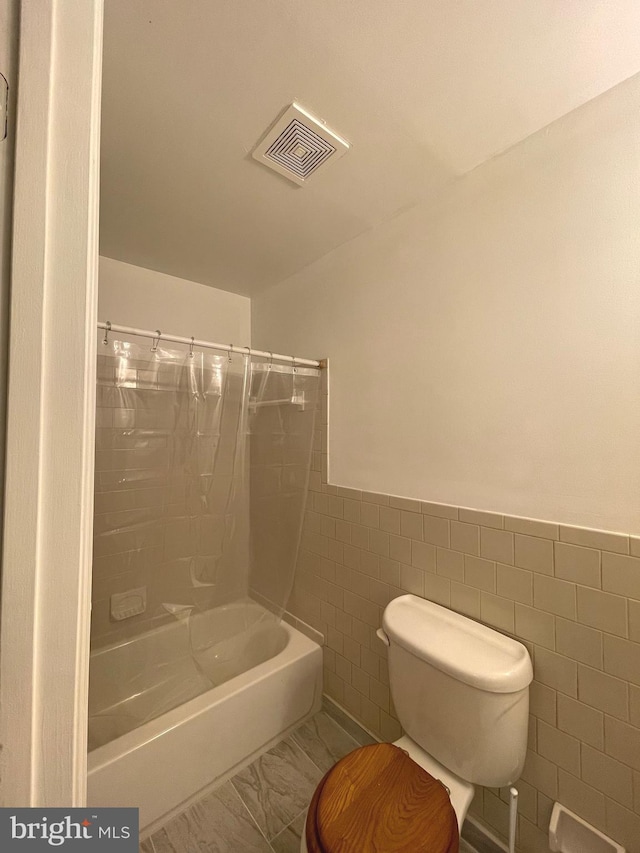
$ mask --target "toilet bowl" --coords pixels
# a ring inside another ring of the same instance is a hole
[[[457,853],[458,835],[474,793],[474,784],[500,787],[513,784],[521,773],[526,753],[529,685],[533,675],[529,654],[522,644],[452,611],[409,594],[393,600],[385,609],[380,636],[388,646],[390,687],[399,720],[406,734],[393,744],[376,744],[355,750],[334,765],[319,784],[309,807],[301,843],[301,853],[366,853],[367,849],[395,853]]]

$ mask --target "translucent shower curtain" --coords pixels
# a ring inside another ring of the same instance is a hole
[[[318,371],[248,360],[247,355],[173,349],[155,341],[115,340],[99,345],[97,387],[96,474],[94,549],[90,715],[91,744],[96,746],[146,722],[240,672],[247,665],[232,634],[240,630],[256,630],[256,622],[279,619],[291,589],[305,500],[317,399]],[[260,633],[264,660],[272,653]]]
[[[94,556],[94,579],[129,573],[121,580],[139,588],[145,580],[147,587],[146,611],[134,622],[118,621],[119,613],[97,613],[92,627],[94,639],[112,639],[135,631],[133,627],[180,612],[177,607],[205,609],[246,592],[247,576],[238,573],[237,566],[245,564],[242,524],[246,522],[242,440],[246,371],[243,357],[228,358],[212,351],[192,353],[114,339],[106,352],[101,346],[98,370],[98,421],[96,441],[96,502]]]
[[[251,565],[250,578],[251,595],[280,617],[291,592],[307,494],[315,422],[319,399],[319,370],[253,359],[249,384],[249,416]]]
[[[246,595],[248,587],[248,497],[245,486],[243,442],[247,371],[244,357],[197,351],[192,353],[150,343],[115,339],[99,345],[97,388],[96,464],[92,628],[92,649],[111,648],[111,656],[95,655],[92,659],[90,701],[90,743],[96,746],[192,698],[213,685],[208,675],[195,661],[192,649],[192,616]],[[132,640],[154,633],[154,642]],[[114,671],[100,662],[118,661]]]

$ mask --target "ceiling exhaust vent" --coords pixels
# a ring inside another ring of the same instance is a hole
[[[299,105],[294,102],[273,125],[253,152],[253,157],[260,162],[299,185],[305,184],[320,171],[324,170],[328,164],[342,157],[349,149],[349,145],[346,141]]]

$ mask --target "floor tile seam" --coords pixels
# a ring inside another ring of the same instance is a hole
[[[332,721],[348,739],[352,741],[355,749],[359,748],[362,744],[355,740],[355,738],[348,732],[337,722],[333,719]]]
[[[272,839],[272,843],[281,835],[289,829],[302,815],[306,813],[308,807],[305,807]]]
[[[307,813],[308,806],[305,806],[283,829],[278,835],[285,831],[303,815]]]
[[[321,775],[321,777],[325,775],[325,771],[322,770],[301,745],[295,739],[295,732],[289,737],[297,749],[313,766]]]
[[[262,760],[280,746],[287,746],[291,753],[290,758],[283,761],[289,769],[305,776],[313,775],[309,781],[311,785],[311,792],[315,788],[323,773],[293,738],[291,733],[270,750],[261,755],[242,772],[252,771],[259,774],[258,769]],[[299,816],[300,811],[271,837],[269,826],[261,829],[258,816],[253,814],[252,807],[252,799],[248,796],[246,800],[234,778],[230,780],[234,790],[238,795],[254,821],[258,824],[262,834],[269,844],[284,829]],[[260,807],[259,801],[255,807]],[[308,799],[312,799],[310,793]],[[313,776],[317,777],[314,782]],[[258,778],[258,787],[260,787]]]
[[[149,836],[146,840],[150,841],[152,847],[153,853],[157,853],[154,841],[153,842],[153,837],[164,831],[166,827],[170,821],[169,821],[157,829],[153,834],[153,836]]]
[[[245,801],[241,794],[236,787],[232,779],[229,781],[234,792],[238,797],[242,805],[248,813],[251,820],[258,830],[260,834],[264,839],[270,850],[273,850],[269,839],[258,823],[256,818],[251,811],[248,804]]]
[[[297,747],[303,752],[305,756],[313,765],[320,773],[323,773],[322,769],[318,765],[313,759],[309,753],[305,750],[304,746],[295,739],[295,731],[291,736],[291,737]]]
[[[353,743],[353,749],[359,748],[360,744],[354,739],[352,735],[340,726],[339,723],[324,711],[320,711],[319,714],[323,714],[329,721],[339,729],[341,733]],[[317,764],[305,748],[302,742],[297,740],[296,736],[298,732],[305,724],[301,726],[292,733],[291,738],[295,740],[297,746],[299,746],[305,754],[323,775],[327,772]],[[327,751],[331,756],[333,758],[327,744],[325,744],[321,737],[317,739],[327,747]],[[334,765],[339,759],[334,759]]]

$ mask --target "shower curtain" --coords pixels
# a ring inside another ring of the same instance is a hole
[[[249,385],[250,467],[250,504],[251,536],[250,589],[253,596],[280,617],[291,592],[308,486],[315,419],[319,401],[319,370],[252,360]]]
[[[100,345],[98,358],[92,638],[93,650],[118,645],[125,649],[127,641],[178,621],[181,642],[164,654],[161,641],[147,647],[146,661],[128,664],[111,676],[117,683],[118,703],[93,714],[109,739],[161,714],[241,671],[242,662],[232,660],[237,643],[220,643],[197,614],[222,613],[225,605],[246,605],[247,623],[255,628],[255,600],[264,606],[260,620],[279,620],[291,591],[305,504],[318,393],[319,371],[251,359],[248,355],[170,348],[158,342],[116,339]]]

